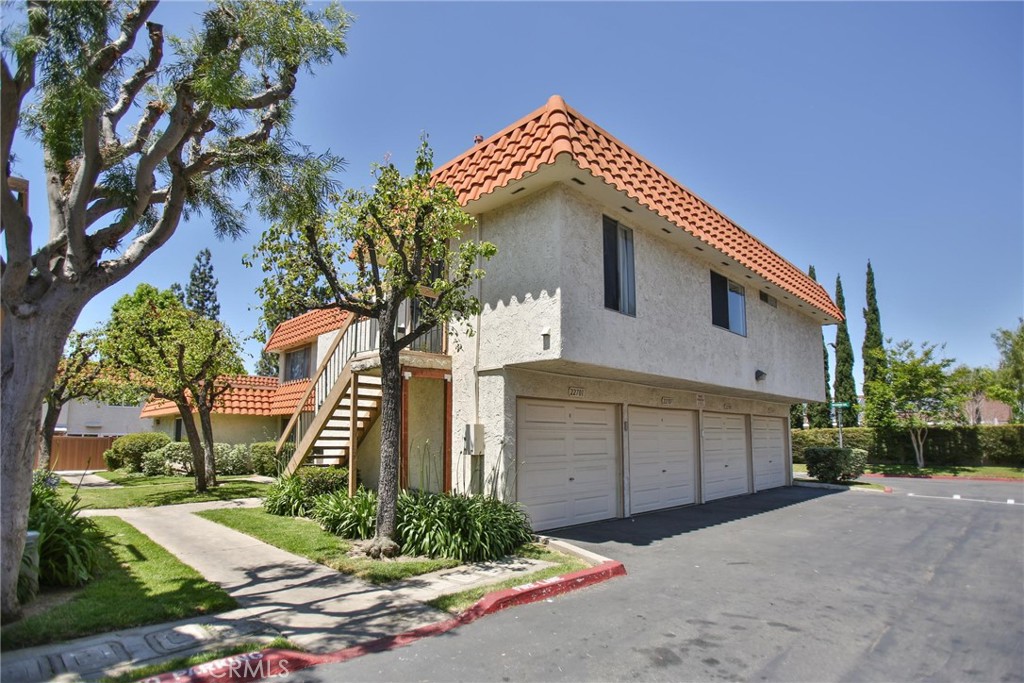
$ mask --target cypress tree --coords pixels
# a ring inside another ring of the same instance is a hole
[[[834,384],[834,396],[837,403],[849,403],[850,407],[843,409],[843,425],[853,427],[858,425],[858,403],[855,380],[853,374],[853,351],[845,318],[846,313],[845,302],[840,276],[837,275],[836,286],[836,304],[844,316],[844,320],[837,327],[835,344],[836,360],[836,372]]]
[[[863,374],[863,388],[866,400],[872,382],[881,379],[884,371],[884,349],[879,310],[877,301],[874,275],[870,259],[867,264],[866,281],[866,307],[862,310],[865,322],[865,334],[862,348]]]
[[[824,339],[824,334],[822,333],[824,392],[824,403],[808,403],[807,408],[807,420],[810,428],[827,428],[831,426],[829,403],[831,402],[830,375],[829,358]],[[815,267],[811,265],[808,270],[808,275],[816,281]]]
[[[203,249],[197,255],[195,263],[191,271],[189,283],[185,291],[185,303],[187,308],[208,319],[217,320],[219,316],[220,308],[216,292],[218,281],[213,274],[213,268],[211,260],[211,252],[207,249]]]

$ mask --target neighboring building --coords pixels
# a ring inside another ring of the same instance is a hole
[[[978,400],[969,400],[965,406],[964,410],[969,424],[980,425],[998,425],[1009,424],[1012,419],[1012,409],[1010,405],[999,401],[987,398],[982,398]]]
[[[127,406],[113,405],[86,399],[73,399],[62,406],[54,431],[55,435],[70,436],[119,436],[130,433],[149,430],[149,422],[140,418],[140,405],[131,405]]]
[[[406,487],[486,492],[522,502],[539,530],[703,502],[792,483],[788,419],[790,404],[823,400],[821,326],[840,322],[841,313],[821,286],[687,189],[557,98],[436,170],[433,178],[452,187],[478,224],[469,237],[496,243],[498,250],[477,290],[484,310],[472,323],[477,335],[454,344],[437,331],[403,354],[402,484]],[[305,344],[315,385],[310,404],[293,417],[297,449],[292,468],[308,457],[321,464],[354,462],[364,483],[375,484],[379,454],[379,373],[375,321],[344,319],[332,330],[297,334],[295,343],[270,344],[282,354],[282,379],[298,375],[303,363],[288,357]],[[415,323],[406,310],[403,323]]]
[[[246,443],[277,440],[281,415],[290,415],[294,410],[297,401],[287,402],[288,391],[280,386],[276,377],[236,376],[221,378],[231,386],[219,399],[211,415],[215,441],[222,443]],[[168,434],[175,441],[187,440],[178,409],[172,402],[160,399],[151,399],[144,404],[140,417],[151,425],[150,429]]]

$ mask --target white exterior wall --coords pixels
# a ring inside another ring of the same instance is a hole
[[[142,404],[135,406],[114,406],[94,401],[82,400],[71,400],[62,407],[55,431],[73,435],[118,436],[131,433],[150,431],[150,420],[140,418]]]
[[[808,401],[823,399],[821,333],[820,324],[784,304],[779,291],[777,309],[760,301],[758,290],[748,284],[743,272],[735,266],[716,266],[716,271],[745,287],[747,333],[745,337],[712,325],[710,282],[711,264],[695,258],[682,247],[637,226],[626,213],[597,206],[575,191],[565,188],[559,193],[564,221],[561,225],[562,317],[562,359],[671,378],[742,391],[763,393]],[[604,308],[602,215],[608,215],[633,230],[635,262],[636,318]],[[768,374],[763,381],[754,380],[758,368]]]
[[[216,443],[245,444],[254,442],[277,441],[279,416],[226,415],[214,413],[212,417],[214,439]],[[178,415],[170,415],[148,420],[153,425],[140,431],[155,431],[164,433],[174,439],[174,426]],[[188,440],[183,429],[182,441]],[[196,426],[199,430],[198,416],[196,416]]]

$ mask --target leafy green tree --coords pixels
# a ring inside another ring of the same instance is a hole
[[[990,396],[1011,406],[1014,423],[1024,423],[1024,318],[1020,318],[1016,330],[1000,328],[992,335],[1001,356],[995,377],[995,381],[990,391]]]
[[[966,420],[969,424],[977,425],[982,423],[982,407],[996,383],[996,373],[991,368],[960,366],[955,371],[955,376],[961,387],[964,398],[964,404],[963,408]]]
[[[52,386],[45,396],[45,408],[40,430],[40,467],[49,467],[54,432],[63,406],[75,399],[92,399],[116,405],[128,405],[137,404],[143,396],[131,385],[115,380],[105,369],[99,349],[102,338],[102,330],[96,329],[83,332],[72,332],[68,339]]]
[[[830,407],[831,397],[829,356],[824,339],[824,334],[822,334],[824,393],[824,402],[818,402],[807,404],[807,420],[810,428],[827,428],[831,427]],[[816,281],[815,267],[811,265],[808,270],[808,275]]]
[[[923,342],[917,350],[910,341],[904,340],[883,350],[884,363],[881,375],[873,382],[867,405],[867,413],[870,424],[880,427],[891,427],[907,430],[911,438],[918,467],[925,466],[924,448],[929,429],[933,426],[942,426],[964,422],[964,390],[959,377],[950,370],[955,361],[950,358],[939,358],[935,352],[943,347]]]
[[[836,304],[844,316],[844,320],[837,326],[835,346],[836,360],[836,372],[834,382],[834,395],[836,403],[849,403],[850,408],[844,409],[843,418],[844,426],[853,427],[858,426],[858,409],[859,405],[853,371],[854,358],[853,351],[845,318],[846,314],[845,300],[840,276],[836,278]]]
[[[869,259],[867,266],[866,279],[866,307],[862,310],[865,322],[865,332],[862,350],[863,373],[865,400],[868,392],[869,383],[877,380],[880,369],[878,365],[884,358],[884,353],[875,353],[879,351],[884,351],[884,341],[881,326],[873,268]]]
[[[210,249],[203,249],[198,253],[190,275],[190,279],[185,291],[185,304],[189,309],[206,318],[214,320],[219,319],[220,307],[217,296],[217,287],[219,282],[214,276]]]
[[[197,492],[216,485],[214,442],[211,414],[218,400],[230,386],[223,376],[243,374],[244,368],[238,354],[240,345],[220,322],[206,318],[184,307],[170,290],[160,291],[150,285],[142,284],[131,294],[123,296],[115,303],[101,348],[106,364],[123,382],[130,383],[154,397],[172,401],[178,409],[192,451]],[[196,414],[200,423],[198,430],[195,423]]]
[[[805,413],[808,404],[798,403],[792,405],[790,411],[790,425],[791,429],[803,429]]]
[[[129,275],[173,235],[181,219],[202,211],[211,218],[216,234],[235,236],[246,230],[242,212],[231,202],[234,191],[243,189],[260,211],[270,211],[274,195],[311,156],[289,134],[298,74],[344,53],[348,17],[337,4],[319,5],[311,11],[300,1],[219,0],[203,6],[202,25],[174,43],[175,63],[166,64],[164,27],[152,20],[158,2],[46,2],[27,0],[24,12],[5,4],[0,97],[0,218],[5,248],[0,278],[2,391],[0,494],[0,616],[5,622],[20,615],[15,584],[24,543],[40,407],[53,382],[64,345],[83,307],[99,293]],[[43,150],[45,185],[38,194],[50,207],[45,242],[33,244],[35,232],[27,209],[20,204],[10,182],[16,133],[20,125]],[[319,157],[317,163],[338,166],[337,158]]]
[[[432,154],[424,136],[418,151],[413,173],[406,177],[391,163],[375,166],[373,191],[347,191],[331,216],[322,211],[320,197],[298,198],[287,219],[272,226],[255,249],[254,256],[261,260],[266,276],[259,290],[265,303],[264,318],[283,310],[334,306],[359,316],[378,320],[382,399],[381,412],[381,456],[376,536],[368,552],[373,556],[391,556],[399,551],[393,539],[399,478],[401,387],[399,352],[436,326],[469,319],[480,310],[480,301],[469,293],[469,285],[484,275],[476,260],[491,258],[497,250],[492,244],[464,239],[463,229],[475,220],[460,207],[453,189],[431,182]],[[396,330],[400,306],[407,301],[419,312],[419,318],[402,334]]]

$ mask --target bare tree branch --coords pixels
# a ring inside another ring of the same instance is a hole
[[[118,100],[113,106],[104,113],[103,128],[105,144],[112,147],[117,143],[116,130],[118,124],[133,102],[144,85],[155,76],[163,55],[163,25],[148,21],[147,26],[150,42],[150,49],[146,62],[129,78],[123,83]]]

